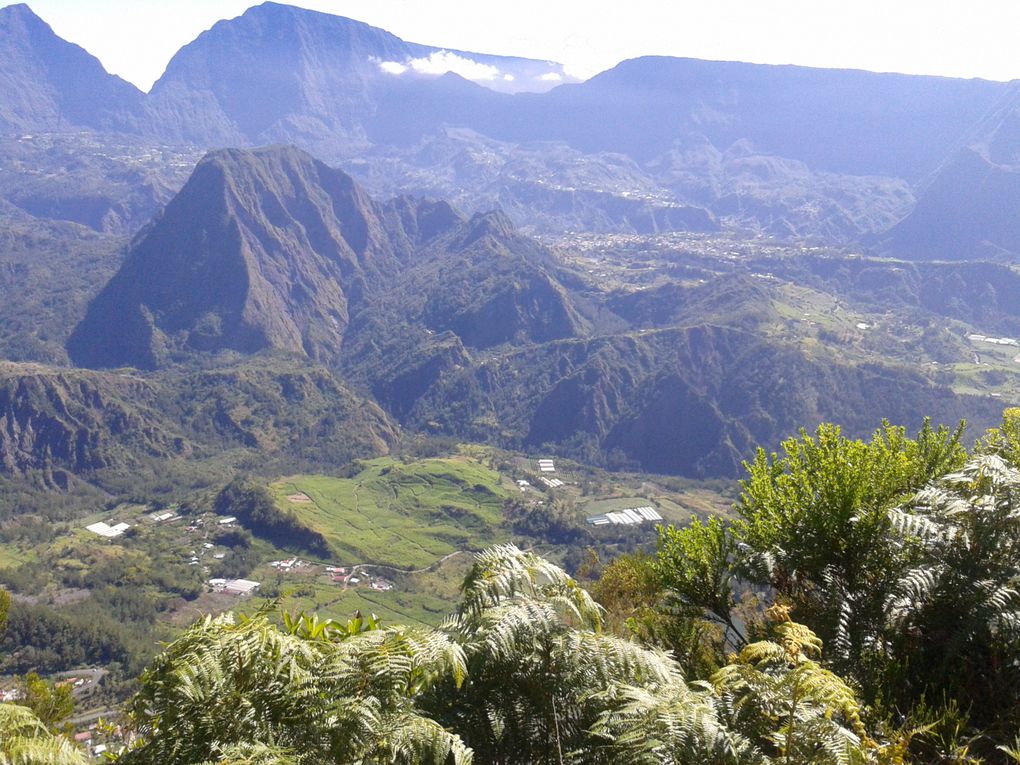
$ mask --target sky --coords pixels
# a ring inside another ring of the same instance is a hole
[[[1020,0],[511,0],[294,0],[291,4],[353,18],[385,29],[406,40],[440,47],[551,60],[564,64],[569,74],[586,78],[625,59],[643,55],[666,55],[749,62],[849,68],[1002,80],[1020,78],[1017,34],[1020,29]],[[32,9],[52,26],[58,35],[82,46],[101,60],[106,69],[148,91],[175,52],[218,20],[238,16],[256,0],[27,0]]]

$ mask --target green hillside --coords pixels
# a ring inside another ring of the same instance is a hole
[[[309,475],[293,476],[272,484],[271,490],[280,506],[296,513],[303,523],[325,536],[337,558],[343,564],[376,563],[406,570],[428,567],[445,555],[463,549],[478,549],[506,538],[500,527],[502,503],[508,496],[497,473],[472,460],[457,457],[445,459],[429,459],[406,465],[390,457],[363,462],[363,470],[349,478]]]

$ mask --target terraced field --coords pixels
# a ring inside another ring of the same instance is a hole
[[[407,571],[428,567],[447,554],[463,549],[476,550],[507,539],[500,526],[503,501],[509,496],[498,473],[467,457],[421,460],[407,465],[391,457],[364,462],[363,470],[349,479],[318,475],[291,476],[270,485],[278,505],[298,515],[301,521],[327,538],[339,564],[376,563]]]

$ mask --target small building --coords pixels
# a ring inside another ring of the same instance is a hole
[[[637,525],[646,522],[659,522],[663,520],[662,516],[651,506],[641,506],[643,507],[629,508],[586,518],[588,524],[594,526],[617,525]]]
[[[259,582],[243,579],[236,579],[232,580],[228,580],[223,587],[223,592],[230,594],[241,596],[251,595],[260,585]]]
[[[218,524],[222,526],[223,525],[229,525],[234,523],[238,520],[233,516],[228,516],[218,520]]]
[[[123,523],[119,523],[111,526],[105,522],[98,522],[85,526],[87,530],[100,536],[107,538],[113,538],[121,535],[130,528],[129,524]]]

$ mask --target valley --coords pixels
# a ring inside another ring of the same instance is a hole
[[[351,19],[267,1],[214,26],[180,49],[147,94],[113,74],[23,4],[0,7],[0,489],[0,593],[13,599],[0,647],[0,692],[14,691],[17,675],[87,676],[72,721],[83,730],[130,697],[160,650],[207,615],[238,613],[314,634],[300,614],[334,620],[346,637],[403,624],[424,632],[447,622],[485,550],[539,555],[606,601],[608,633],[677,651],[733,625],[724,620],[667,635],[645,590],[675,534],[719,543],[742,515],[755,466],[790,452],[792,435],[874,439],[883,455],[902,447],[882,512],[919,487],[896,471],[922,454],[925,471],[1012,441],[1003,419],[1020,400],[1020,104],[1015,83],[646,56],[581,81],[557,62],[443,49],[415,43]],[[740,609],[779,590],[728,570],[712,582],[740,580]],[[478,79],[435,68],[445,61],[473,63]],[[118,746],[124,737],[92,727],[89,741]],[[703,644],[683,660],[710,662]],[[728,563],[744,552],[719,547]]]
[[[5,646],[6,672],[31,667],[50,672],[115,661],[128,673],[151,656],[156,644],[201,614],[236,609],[253,611],[269,600],[288,613],[307,612],[344,620],[358,610],[389,622],[438,624],[473,553],[512,539],[579,567],[591,548],[604,558],[655,539],[655,525],[601,528],[586,522],[587,517],[615,509],[652,503],[669,522],[726,512],[727,499],[721,488],[644,475],[613,474],[558,460],[559,488],[544,486],[536,460],[488,448],[464,446],[448,457],[385,457],[352,463],[343,475],[284,476],[266,484],[256,480],[237,492],[199,493],[182,502],[147,504],[109,502],[101,510],[43,527],[8,528],[0,544],[0,580],[17,594]],[[90,623],[95,642],[83,646],[55,643],[42,653],[31,643],[33,633],[21,618],[38,621],[37,627]],[[259,584],[253,592],[241,595],[223,591],[223,582],[239,578]],[[293,519],[286,529],[263,514],[252,516],[251,503],[265,501],[268,514]],[[106,537],[97,524],[126,529]],[[108,682],[127,679],[118,671]]]

